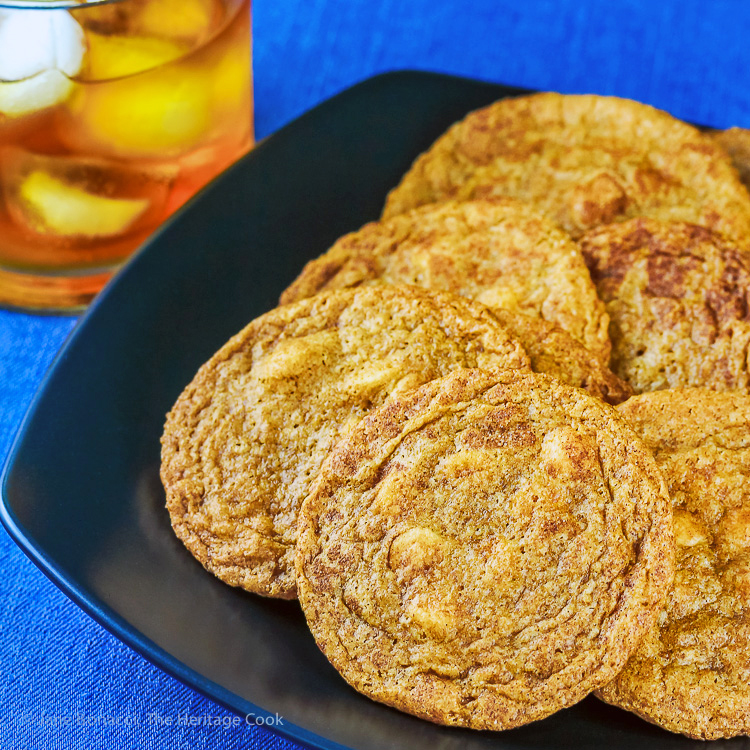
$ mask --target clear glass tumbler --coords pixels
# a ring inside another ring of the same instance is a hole
[[[253,145],[250,0],[117,0],[105,2],[76,2],[61,0],[0,0],[0,306],[55,311],[82,309],[134,249],[174,210]]]

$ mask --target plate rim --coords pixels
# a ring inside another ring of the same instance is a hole
[[[342,99],[387,79],[430,79],[482,84],[512,91],[512,95],[522,95],[533,90],[484,79],[416,69],[396,69],[377,73],[348,86],[310,108],[256,143],[254,147],[206,185],[171,216],[134,252],[76,322],[45,372],[19,424],[0,474],[0,522],[12,540],[41,572],[70,600],[104,629],[151,664],[178,681],[234,714],[245,718],[249,714],[270,719],[274,714],[254,704],[189,667],[153,641],[94,594],[87,591],[61,569],[23,526],[14,513],[9,497],[8,484],[23,443],[56,370],[85,331],[92,319],[96,319],[98,309],[128,275],[138,261],[183,214],[190,211],[203,194],[219,185],[228,174],[252,159],[254,155],[287,131],[317,112]],[[271,722],[260,727],[280,737],[317,750],[351,750],[346,746],[285,720],[281,727]]]
[[[537,93],[537,90],[471,76],[408,68],[384,71],[360,80],[344,88],[305,111],[259,141],[250,151],[212,180],[163,223],[129,258],[66,335],[58,351],[42,377],[10,443],[10,448],[0,472],[0,523],[13,541],[31,561],[62,593],[106,631],[164,673],[235,715],[245,718],[250,714],[271,719],[275,714],[258,706],[185,664],[142,632],[58,565],[18,519],[11,505],[8,485],[23,444],[57,369],[66,358],[92,322],[97,320],[98,309],[131,273],[141,257],[160,241],[163,233],[170,231],[172,225],[180,220],[206,192],[215,189],[230,173],[248,163],[269,144],[319,111],[335,105],[341,99],[360,93],[384,80],[423,80],[444,81],[497,88],[499,97],[509,97]],[[352,750],[348,747],[285,719],[281,726],[271,722],[260,727],[277,736],[316,750]],[[493,733],[499,738],[503,732]]]

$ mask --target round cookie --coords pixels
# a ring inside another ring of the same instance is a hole
[[[462,370],[393,399],[360,422],[332,450],[300,511],[296,565],[300,601],[318,646],[348,682],[369,697],[437,723],[496,730],[519,726],[577,702],[592,690],[611,681],[654,621],[672,579],[673,545],[669,498],[652,456],[613,408],[578,390],[541,375]]]
[[[750,187],[750,130],[742,128],[735,127],[724,130],[709,131],[709,136],[727,153],[738,173],[741,181],[746,187]]]
[[[612,343],[611,367],[616,374],[630,383],[636,392],[688,386],[703,386],[718,390],[747,390],[750,386],[747,353],[750,342],[750,313],[747,296],[750,289],[750,255],[747,248],[704,228],[684,223],[666,223],[648,219],[637,219],[599,228],[584,236],[580,245],[593,280],[610,316],[610,336]]]
[[[709,136],[661,111],[637,102],[612,97],[544,93],[500,101],[474,112],[448,130],[415,163],[387,199],[384,216],[389,217],[423,204],[452,198],[465,199],[502,195],[526,200],[575,238],[593,227],[637,216],[686,221],[713,228],[735,238],[750,235],[750,197],[722,149]]]
[[[606,364],[609,358],[608,320],[577,246],[567,235],[525,204],[510,198],[494,201],[451,202],[426,206],[385,221],[369,223],[357,231],[340,238],[326,253],[308,263],[299,276],[281,297],[283,303],[309,296],[323,289],[347,287],[373,281],[394,284],[409,284],[447,291],[479,301],[493,308],[500,307],[551,322],[567,331]]]
[[[528,369],[528,359],[522,349],[485,307],[460,298],[408,288],[373,287],[356,290],[331,291],[266,313],[249,324],[203,365],[168,415],[162,438],[161,475],[173,528],[190,552],[210,571],[226,582],[265,595],[290,599],[295,596],[294,555],[297,510],[331,445],[343,430],[392,394],[418,385],[458,368],[495,366]]]
[[[702,389],[662,390],[635,397],[618,408],[651,449],[664,476],[673,501],[676,554],[675,582],[656,625],[646,636],[617,678],[597,694],[606,701],[627,709],[664,728],[696,738],[709,739],[750,734],[750,497],[746,486],[750,468],[750,396],[737,393],[718,393]]]
[[[497,307],[492,312],[506,328],[511,335],[520,342],[529,357],[532,371],[549,375],[568,385],[585,389],[592,395],[611,404],[618,404],[628,399],[633,393],[629,384],[617,376],[606,367],[587,349],[565,331],[541,319],[513,313]]]

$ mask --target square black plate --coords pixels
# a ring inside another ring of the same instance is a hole
[[[315,747],[504,748],[677,748],[694,744],[590,698],[544,721],[504,733],[475,732],[437,727],[365,699],[347,686],[317,649],[297,603],[266,600],[226,586],[202,570],[171,532],[158,472],[163,417],[201,363],[250,320],[271,307],[308,259],[326,250],[338,236],[378,217],[385,197],[415,157],[447,127],[470,110],[521,90],[434,74],[405,72],[375,77],[331,99],[272,136],[200,194],[147,243],[92,306],[64,347],[35,399],[14,446],[3,479],[2,521],[13,538],[52,581],[107,629],[161,668],[238,714],[281,714],[285,720],[278,733]]]

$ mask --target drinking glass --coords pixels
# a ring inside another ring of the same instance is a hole
[[[64,312],[83,308],[135,248],[172,212],[253,144],[250,0],[111,0],[107,2],[75,2],[71,0],[0,0],[0,306]]]

